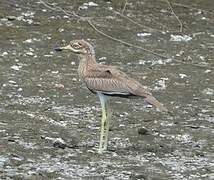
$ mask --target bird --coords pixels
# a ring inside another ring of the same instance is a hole
[[[105,65],[103,64],[99,64],[96,60],[94,47],[87,41],[82,39],[78,39],[76,40],[71,40],[67,45],[55,48],[56,52],[57,51],[69,50],[78,55],[79,63],[78,72],[80,79],[84,82],[86,86],[93,94],[97,94],[99,98],[101,104],[102,112],[101,124],[99,145],[98,149],[98,153],[102,154],[105,151],[107,151],[108,138],[109,132],[109,122],[112,116],[112,111],[110,107],[110,97],[115,97],[113,96],[125,98],[140,97],[144,99],[144,101],[156,107],[161,111],[168,111],[168,109],[153,96],[152,93],[136,80],[130,77],[125,73],[118,69],[114,66]]]

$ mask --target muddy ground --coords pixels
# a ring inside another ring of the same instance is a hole
[[[166,1],[144,0],[140,1],[128,0],[124,10],[125,1],[60,1],[52,0],[48,1],[28,0],[17,1],[13,0],[0,0],[0,154],[0,179],[67,179],[114,180],[143,179],[147,180],[190,179],[214,179],[214,49],[214,1],[207,0],[171,1],[172,10]],[[81,38],[86,39],[94,45],[98,62],[117,66],[145,85],[149,87],[157,98],[173,111],[173,114],[162,113],[145,105],[142,99],[133,100],[116,98],[112,98],[112,106],[114,113],[111,123],[109,150],[102,155],[97,153],[101,112],[100,104],[98,98],[89,92],[79,79],[77,73],[78,59],[73,53],[59,53],[54,51],[55,47],[65,42]],[[88,17],[98,29],[113,37],[136,45],[162,55],[163,57],[112,40],[98,33],[87,23],[87,19],[83,19],[70,14],[71,11],[83,17]],[[181,23],[177,20],[176,15]]]

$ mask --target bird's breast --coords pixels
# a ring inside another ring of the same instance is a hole
[[[86,75],[87,69],[87,65],[86,60],[82,59],[82,61],[81,59],[78,67],[78,73],[80,78],[83,79],[84,79],[84,78]]]

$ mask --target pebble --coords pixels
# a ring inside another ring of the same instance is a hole
[[[76,78],[72,78],[72,81],[77,81],[77,79]]]
[[[83,3],[83,5],[79,6],[79,8],[77,9],[84,10],[88,9],[88,7],[97,7],[98,5],[98,4],[91,1],[87,3]]]
[[[45,55],[43,56],[45,57],[52,57],[54,55],[47,54]]]
[[[26,12],[22,12],[22,15],[28,17],[34,17],[35,12],[28,11]]]
[[[145,65],[146,63],[146,61],[144,60],[139,60],[138,64],[141,65]]]
[[[63,140],[63,142],[61,141],[56,140],[53,144],[53,147],[58,148],[65,149],[67,146]]]
[[[29,52],[25,53],[27,56],[33,56],[34,55],[33,52]]]
[[[60,72],[58,71],[51,71],[52,74],[58,74]]]
[[[180,78],[182,79],[187,77],[187,75],[185,74],[179,74]]]
[[[64,85],[62,84],[55,84],[55,88],[64,89]]]
[[[7,16],[7,19],[10,21],[16,20],[16,16]]]
[[[91,1],[87,3],[84,3],[83,5],[91,7],[97,7],[99,5]]]
[[[12,69],[17,71],[20,70],[20,67],[15,65],[11,66],[11,70]]]
[[[146,33],[140,32],[142,33],[137,33],[138,38],[139,37],[142,37],[151,36],[151,33]]]
[[[81,7],[80,5],[78,9],[80,10],[84,10],[88,9],[88,7],[83,5]]]
[[[211,71],[212,70],[208,69],[204,71],[206,73],[210,73]]]
[[[100,57],[99,59],[100,61],[105,60],[108,58],[106,57]]]
[[[204,93],[202,94],[213,95],[214,94],[214,90],[210,88],[207,88],[202,91]]]
[[[63,18],[69,19],[69,16],[65,15],[64,14]]]
[[[169,79],[167,78],[161,78],[161,80],[158,80],[157,83],[158,87],[154,88],[157,90],[162,90],[166,89],[166,83],[165,82]]]
[[[141,135],[148,135],[149,134],[148,130],[144,127],[142,127],[138,129],[138,134]]]
[[[170,41],[179,42],[187,42],[193,39],[191,38],[193,37],[191,37],[187,35],[172,35],[171,33],[171,36]]]
[[[22,42],[24,43],[32,43],[32,39],[28,39],[24,41]]]
[[[60,32],[64,32],[64,29],[63,28],[59,28],[58,31]]]
[[[9,80],[9,83],[14,84],[16,84],[16,82],[12,80]]]
[[[20,92],[24,90],[22,88],[18,88],[17,91]]]
[[[4,56],[8,55],[8,52],[4,52],[3,51],[2,56]]]

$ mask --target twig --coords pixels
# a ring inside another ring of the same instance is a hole
[[[172,5],[183,7],[194,10],[198,10],[209,13],[214,14],[214,12],[210,10],[211,11],[203,9],[194,7],[187,5],[179,3],[171,2]],[[160,1],[164,2],[162,1],[166,2],[166,0],[160,0]]]
[[[170,2],[167,0],[165,0],[169,6],[170,9],[172,13],[175,17],[176,18],[180,25],[180,32],[184,31],[183,30],[183,25],[181,21],[177,15],[175,13]]]
[[[128,1],[129,0],[125,0],[125,2],[124,6],[122,10],[122,13],[120,14],[124,14]]]
[[[89,20],[87,20],[87,21],[92,28],[97,32],[102,35],[110,39],[125,45],[139,49],[143,50],[144,51],[160,57],[163,58],[168,59],[169,57],[163,55],[147,49],[145,49],[140,46],[135,45],[124,41],[113,37],[107,34],[96,28],[94,24]],[[214,67],[209,66],[205,65],[195,64],[182,61],[179,60],[175,58],[173,58],[173,61],[179,63],[185,64],[187,65],[191,65],[196,67],[205,68],[209,68],[214,69]]]
[[[122,13],[118,12],[119,11],[112,10],[114,13],[126,19],[134,24],[139,26],[140,27],[149,29],[153,31],[162,32],[161,30],[156,29],[149,27],[145,25],[143,25],[133,20],[127,16]]]
[[[96,28],[94,24],[89,20],[87,20],[87,21],[92,28],[97,32],[102,35],[110,39],[118,42],[125,45],[139,49],[144,50],[142,51],[148,52],[157,56],[164,58],[168,58],[168,57],[154,52],[150,50],[143,48],[140,46],[135,45],[124,41],[113,37],[107,34],[106,34],[100,30]]]
[[[63,13],[71,18],[71,17],[80,18],[80,16],[79,16],[73,12],[67,11],[58,6],[53,5],[49,3],[45,2],[42,0],[38,1],[48,8],[54,11],[63,12]]]
[[[55,6],[54,7],[54,8],[46,4],[44,1],[41,0],[39,1],[47,7],[55,11],[59,11],[59,10],[63,12],[70,17],[72,17],[71,16],[79,19],[80,20],[86,21],[96,32],[110,39],[125,45],[139,49],[143,50],[144,51],[160,57],[162,58],[166,58],[167,59],[168,57],[152,51],[147,49],[145,49],[140,46],[135,45],[124,41],[113,37],[107,34],[96,28],[96,26],[88,19],[90,18],[83,17],[78,15],[74,12],[71,13],[68,11],[63,10],[61,7]],[[214,67],[204,65],[196,64],[191,64],[187,62],[184,62],[174,58],[174,62],[181,63],[198,67],[203,68],[209,68],[214,69]]]
[[[214,14],[214,12],[202,9],[198,8],[197,8],[183,4],[177,3],[170,3],[177,6],[179,6],[184,7],[190,9],[203,11],[209,13]]]

